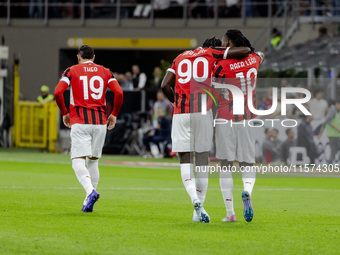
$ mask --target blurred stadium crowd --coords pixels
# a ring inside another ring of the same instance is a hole
[[[115,17],[117,13],[116,9],[119,5],[121,18],[148,18],[151,14],[158,18],[182,18],[185,10],[189,18],[211,18],[217,15],[220,17],[240,17],[243,10],[246,17],[268,17],[268,0],[221,0],[217,1],[211,0],[124,0],[84,0],[85,10],[85,18],[100,18]],[[48,0],[49,7],[48,14],[50,18],[79,18],[81,15],[81,10],[82,0]],[[11,17],[16,18],[44,18],[44,12],[45,1],[41,0],[14,0],[12,3]],[[317,8],[316,15],[323,16],[340,16],[340,2],[337,0],[300,0],[299,5],[301,15],[311,15],[311,11],[313,4]],[[272,14],[283,5],[285,1],[279,0],[272,0],[273,5]],[[6,8],[4,2],[0,7],[0,16],[6,16]],[[244,11],[242,8],[243,4],[245,7]]]

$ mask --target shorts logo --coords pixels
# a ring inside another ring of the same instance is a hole
[[[191,181],[193,179],[185,179],[185,183],[187,181]]]

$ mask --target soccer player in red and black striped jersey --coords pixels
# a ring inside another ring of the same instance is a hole
[[[98,200],[99,196],[96,190],[99,179],[99,174],[98,161],[101,156],[106,134],[106,129],[110,130],[114,128],[117,116],[121,107],[123,100],[123,92],[111,71],[104,67],[93,62],[95,57],[93,48],[87,45],[82,45],[77,52],[78,64],[67,68],[63,74],[59,82],[55,91],[55,99],[63,117],[64,124],[71,129],[71,152],[72,166],[79,181],[86,191],[86,195],[82,210],[85,212],[92,212],[94,203]],[[115,94],[113,110],[108,119],[105,112],[106,102],[105,103],[107,87]],[[70,86],[70,112],[66,110],[63,94]],[[87,167],[84,163],[88,157]]]
[[[232,166],[234,161],[238,161],[243,170],[247,167],[247,171],[242,172],[242,178],[244,186],[244,191],[242,195],[244,206],[244,216],[247,222],[252,221],[253,215],[253,211],[250,198],[255,182],[255,172],[251,171],[251,167],[255,161],[255,141],[253,131],[253,127],[248,125],[248,121],[256,117],[249,109],[247,97],[251,92],[253,106],[255,105],[256,85],[256,79],[259,66],[263,62],[264,54],[260,52],[255,53],[249,41],[239,30],[232,29],[227,31],[222,41],[222,45],[232,47],[246,46],[252,49],[252,53],[247,57],[243,59],[228,59],[219,61],[215,66],[213,70],[213,80],[218,83],[231,85],[237,87],[243,93],[245,105],[244,106],[245,110],[243,115],[234,115],[234,104],[233,95],[229,89],[222,88],[221,98],[221,102],[217,110],[217,118],[226,120],[235,124],[231,126],[227,124],[216,125],[215,133],[216,147],[216,157],[221,160],[221,168],[227,169]],[[228,216],[221,221],[230,222],[236,221],[233,205],[233,181],[231,172],[221,171],[220,176],[220,184]],[[243,124],[236,122],[242,122]]]
[[[250,53],[249,47],[243,47],[231,49],[220,47],[222,42],[214,37],[208,39],[204,42],[203,46],[196,49],[186,51],[181,54],[173,61],[172,65],[167,71],[162,83],[162,88],[167,97],[174,105],[174,113],[172,127],[172,150],[179,153],[180,159],[180,165],[182,181],[190,197],[195,210],[194,213],[193,221],[210,222],[209,216],[203,208],[208,182],[208,174],[207,169],[209,152],[212,147],[213,127],[213,120],[211,108],[212,104],[211,98],[207,99],[207,95],[211,87],[211,72],[216,61],[228,58],[245,57]],[[193,152],[195,152],[197,175],[195,180],[193,169]],[[175,87],[175,91],[172,90],[173,83]]]

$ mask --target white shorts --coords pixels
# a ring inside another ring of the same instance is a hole
[[[71,159],[79,157],[93,157],[100,158],[102,154],[102,150],[105,141],[107,125],[78,124],[74,124],[71,128]]]
[[[216,157],[221,160],[225,160],[232,161],[236,160],[240,162],[255,163],[255,148],[254,127],[249,126],[247,120],[244,120],[245,126],[240,124],[234,124],[237,123],[243,123],[243,121],[239,122],[234,122],[232,126],[229,121],[227,124],[220,124],[216,125],[215,133],[216,147]]]
[[[213,131],[213,119],[212,112],[210,109],[205,116],[200,113],[180,114],[173,114],[172,129],[171,135],[172,137],[172,152],[203,152],[210,151],[212,147]]]

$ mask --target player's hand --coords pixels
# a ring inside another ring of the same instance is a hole
[[[108,125],[109,123],[108,130],[112,130],[115,126],[117,118],[118,117],[116,117],[111,114],[108,118],[107,121]]]
[[[260,51],[256,51],[255,53],[260,57],[262,62],[263,62],[264,58],[265,58],[265,54],[264,53]]]
[[[69,113],[63,116],[63,122],[66,127],[71,128],[70,119]]]

